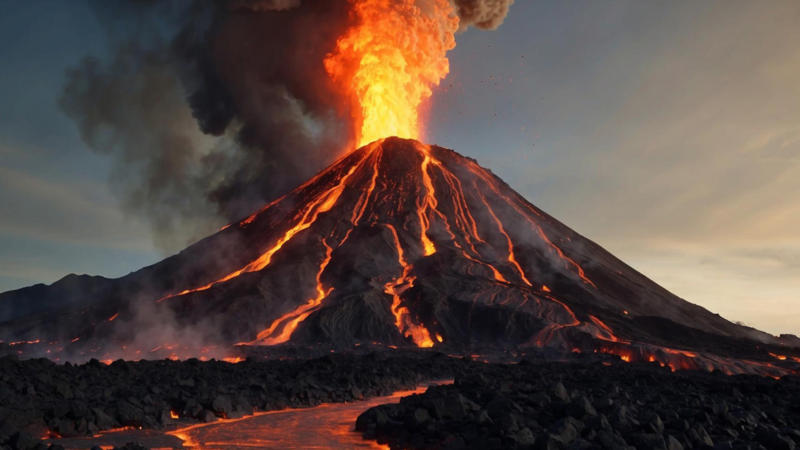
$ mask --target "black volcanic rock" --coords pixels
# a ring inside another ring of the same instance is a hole
[[[399,403],[372,407],[357,418],[356,429],[369,439],[388,444],[390,449],[442,449],[458,442],[458,448],[473,449],[495,448],[525,450],[552,449],[762,449],[795,448],[800,441],[800,412],[791,400],[800,390],[799,378],[792,376],[779,380],[747,375],[726,376],[716,373],[689,371],[672,372],[655,364],[581,364],[542,363],[509,365],[486,364],[472,368],[462,376],[457,376],[454,384],[431,387],[423,394],[402,398]],[[469,402],[474,412],[420,423],[417,417],[435,416],[439,401],[449,398]],[[571,391],[571,402],[565,408],[565,398],[560,393]],[[592,414],[593,409],[605,412]]]
[[[394,345],[455,346],[488,344],[523,347],[548,347],[564,351],[615,353],[627,359],[655,360],[675,368],[723,369],[733,373],[788,373],[776,365],[800,362],[800,351],[780,345],[792,341],[736,325],[700,307],[680,299],[531,204],[485,168],[454,151],[409,140],[389,138],[354,151],[285,196],[257,212],[161,262],[117,280],[80,278],[3,294],[1,306],[15,305],[9,321],[0,325],[0,340],[34,342],[5,350],[31,355],[85,360],[93,356],[103,359],[200,355],[200,348],[244,343],[273,345],[289,341],[300,344],[374,342]],[[769,356],[771,352],[789,356],[782,363]],[[757,365],[729,359],[761,360]]]

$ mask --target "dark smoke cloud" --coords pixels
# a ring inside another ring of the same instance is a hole
[[[333,88],[321,62],[347,24],[350,5],[346,2],[325,0],[289,1],[193,1],[171,2],[104,0],[92,3],[99,19],[108,31],[109,58],[88,57],[68,71],[60,102],[61,109],[75,121],[85,142],[93,151],[110,155],[115,163],[111,183],[126,211],[149,219],[157,245],[170,253],[224,224],[243,218],[268,201],[294,187],[336,158],[353,134],[348,122],[338,118],[347,115],[346,105]]]
[[[459,31],[464,31],[471,26],[481,29],[488,30],[494,30],[502,24],[509,11],[509,9],[515,0],[453,0],[455,7],[460,18]]]
[[[96,0],[91,3],[108,36],[108,56],[90,56],[68,71],[60,102],[61,109],[75,121],[85,142],[93,151],[111,156],[114,167],[111,183],[126,212],[149,220],[157,246],[171,253],[224,225],[242,218],[297,185],[333,161],[353,140],[349,99],[343,97],[325,72],[323,61],[352,20],[350,0],[177,0],[166,2],[150,0]],[[453,0],[462,21],[461,27],[497,28],[514,0]]]

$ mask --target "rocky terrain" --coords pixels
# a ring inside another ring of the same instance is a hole
[[[410,389],[423,380],[454,379],[454,384],[429,388],[427,393],[403,398],[400,404],[378,406],[362,413],[355,426],[365,437],[395,449],[747,449],[794,449],[800,441],[800,378],[788,375],[779,379],[749,375],[728,376],[720,372],[677,371],[656,363],[627,363],[615,355],[571,354],[558,363],[545,351],[527,354],[519,363],[488,363],[468,357],[451,357],[436,351],[394,351],[358,355],[335,353],[312,359],[249,359],[236,364],[213,360],[116,362],[106,365],[94,360],[82,365],[59,365],[45,359],[20,361],[12,355],[0,359],[0,449],[60,450],[42,438],[92,436],[105,429],[136,428],[171,430],[178,417],[182,425],[238,418],[260,411],[313,406],[328,402],[350,402]],[[495,360],[509,360],[510,354],[499,354]]]
[[[402,356],[387,358],[380,354],[361,356],[331,354],[325,357],[309,360],[248,360],[235,364],[219,361],[119,361],[106,365],[94,360],[82,365],[58,365],[46,359],[20,361],[14,356],[0,357],[0,448],[21,449],[44,449],[48,447],[40,438],[90,436],[100,431],[126,427],[160,429],[173,425],[173,417],[188,418],[203,422],[237,418],[260,411],[313,406],[328,402],[349,402],[413,388],[422,380],[450,378],[459,373],[466,373],[470,365],[478,365],[440,354],[430,354],[413,357]]]
[[[778,379],[748,375],[727,376],[718,372],[679,371],[675,373],[657,363],[617,364],[569,364],[525,360],[515,365],[484,364],[456,377],[454,385],[431,387],[426,393],[403,398],[400,404],[377,406],[359,416],[356,427],[368,439],[373,439],[394,449],[614,449],[737,449],[795,449],[800,442],[800,377],[785,377]]]

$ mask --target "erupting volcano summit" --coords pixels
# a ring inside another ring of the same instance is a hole
[[[614,353],[627,360],[646,359],[679,368],[722,369],[729,373],[752,372],[781,373],[764,348],[783,344],[779,338],[734,324],[677,297],[526,201],[505,183],[471,159],[447,149],[400,138],[386,138],[357,149],[283,197],[162,262],[116,280],[67,278],[49,287],[38,286],[4,294],[0,300],[7,321],[0,330],[3,338],[36,343],[53,352],[67,348],[99,357],[127,347],[137,333],[130,323],[146,303],[153,316],[174,315],[177,326],[206,331],[219,346],[331,342],[344,345],[361,342],[428,347],[482,345],[553,347],[569,352]],[[47,313],[28,314],[19,307],[27,304],[33,312],[47,307]]]

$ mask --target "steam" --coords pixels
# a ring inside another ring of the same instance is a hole
[[[302,182],[353,147],[356,137],[352,122],[352,99],[340,90],[325,71],[323,62],[352,23],[353,0],[238,0],[163,2],[131,0],[97,0],[91,3],[99,21],[107,31],[108,48],[106,57],[88,56],[68,71],[59,104],[64,113],[73,119],[90,150],[109,156],[113,170],[110,183],[126,213],[142,217],[150,223],[156,246],[171,254],[224,225],[241,219]],[[461,19],[460,28],[494,29],[501,24],[513,0],[450,0]]]

